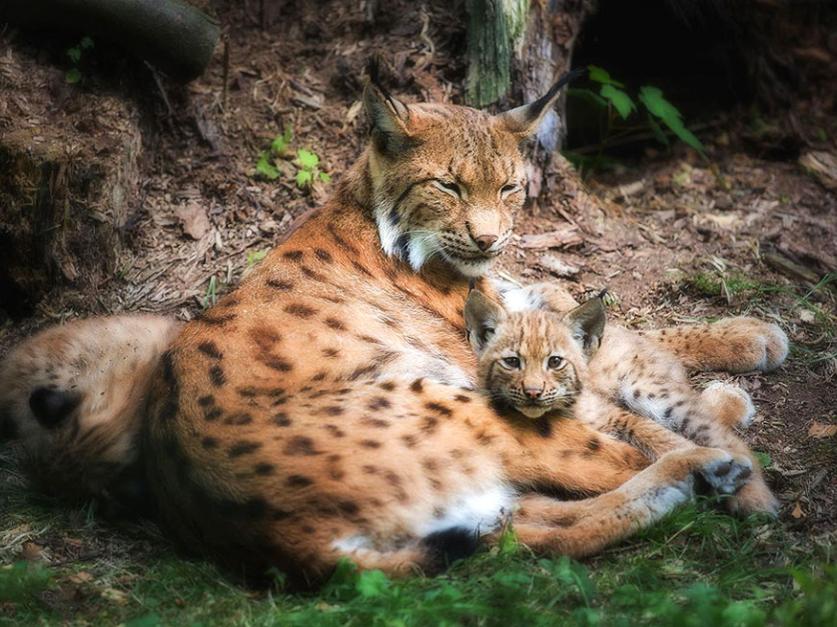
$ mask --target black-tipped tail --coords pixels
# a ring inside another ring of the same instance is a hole
[[[479,546],[479,535],[467,527],[454,527],[445,530],[432,533],[422,539],[421,543],[428,553],[428,568],[437,572],[445,569],[458,560],[464,559],[474,554]]]

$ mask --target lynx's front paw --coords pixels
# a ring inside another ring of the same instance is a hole
[[[747,457],[735,457],[719,449],[707,449],[713,451],[717,451],[712,458],[707,459],[698,470],[699,473],[715,492],[722,494],[733,494],[743,487],[752,472],[752,463]]]
[[[763,513],[775,517],[779,514],[780,503],[761,477],[754,477],[751,481],[744,485],[737,493],[726,500],[726,505],[730,512],[744,516],[755,513]]]

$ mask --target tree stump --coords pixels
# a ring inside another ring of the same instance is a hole
[[[138,112],[131,102],[112,96],[86,92],[66,84],[62,71],[39,64],[11,48],[0,60],[0,71],[4,79],[0,99],[0,308],[13,317],[25,316],[44,294],[56,284],[67,283],[91,294],[100,283],[114,275],[122,244],[121,232],[136,204],[139,178],[138,160],[141,150]]]
[[[573,46],[585,19],[594,10],[594,3],[589,0],[554,0],[550,2],[533,2],[529,0],[469,0],[466,6],[469,14],[468,31],[468,56],[469,64],[465,96],[469,104],[479,107],[495,105],[499,108],[507,108],[532,101],[547,92],[558,76],[569,70]],[[565,130],[564,115],[565,97],[561,97],[555,111],[548,112],[540,127],[536,139],[528,148],[529,168],[529,196],[535,199],[548,192],[552,202],[562,202],[568,209],[571,200],[577,213],[597,203],[586,194],[575,169],[559,154]]]

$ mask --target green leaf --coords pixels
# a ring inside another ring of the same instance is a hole
[[[650,113],[660,119],[679,139],[705,156],[705,150],[699,139],[684,126],[679,110],[666,99],[659,88],[651,86],[643,86],[640,90],[639,98]]]
[[[623,91],[618,89],[611,84],[604,84],[600,91],[600,95],[611,103],[623,119],[627,119],[630,114],[636,107],[632,99]]]
[[[78,68],[72,68],[66,72],[65,78],[66,82],[70,84],[75,84],[81,81],[82,75]]]
[[[517,535],[511,526],[508,526],[501,535],[499,539],[498,546],[500,555],[513,555],[519,550],[519,541]]]
[[[304,149],[299,149],[297,152],[297,157],[296,161],[299,166],[310,171],[314,169],[319,163],[319,157],[311,151]]]
[[[247,266],[252,268],[255,264],[264,259],[268,252],[268,250],[264,250],[260,251],[251,251],[247,253]]]
[[[759,451],[753,451],[755,456],[763,468],[768,468],[772,463],[772,458],[768,453]]]
[[[390,584],[388,577],[381,570],[373,570],[361,572],[356,585],[357,592],[364,598],[370,598],[380,596],[384,594]]]
[[[73,63],[79,63],[81,58],[82,52],[80,47],[72,47],[66,50],[67,55]]]
[[[647,120],[652,131],[656,139],[662,144],[668,147],[670,143],[667,136],[665,134],[662,129],[652,115],[649,113],[647,116]]]
[[[94,43],[93,39],[88,36],[86,36],[81,39],[79,46],[83,49],[91,49],[94,47]]]
[[[324,172],[320,172],[318,176],[320,180],[324,183],[330,183],[332,179],[332,177],[328,174]]]
[[[262,152],[260,155],[256,165],[256,171],[268,179],[273,180],[277,179],[280,175],[278,169],[271,163],[269,155],[267,152]]]
[[[607,71],[600,67],[592,65],[588,66],[588,76],[592,81],[607,85],[612,85],[618,87],[624,87],[623,83],[613,80]]]
[[[296,175],[296,182],[298,187],[302,188],[309,187],[313,180],[313,175],[310,170],[300,169]]]
[[[288,143],[283,135],[279,135],[274,138],[271,144],[270,149],[272,153],[278,156],[284,156],[288,148]]]

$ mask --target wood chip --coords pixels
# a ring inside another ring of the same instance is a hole
[[[545,233],[524,235],[520,239],[520,244],[523,249],[535,249],[566,248],[581,245],[584,241],[582,237],[578,234],[576,228],[569,225],[561,229]]]
[[[802,155],[799,159],[799,164],[808,172],[824,187],[832,191],[837,191],[837,158],[835,155],[825,151],[813,151]]]
[[[579,274],[580,270],[577,266],[571,264],[564,261],[555,255],[551,254],[542,254],[537,263],[544,269],[555,276],[565,278],[574,278]]]
[[[810,426],[808,432],[809,436],[816,439],[823,439],[833,437],[837,434],[837,424],[827,424],[814,420]]]
[[[175,209],[175,214],[181,223],[184,233],[191,238],[195,240],[200,240],[209,232],[211,225],[203,206],[197,202],[190,202]]]

